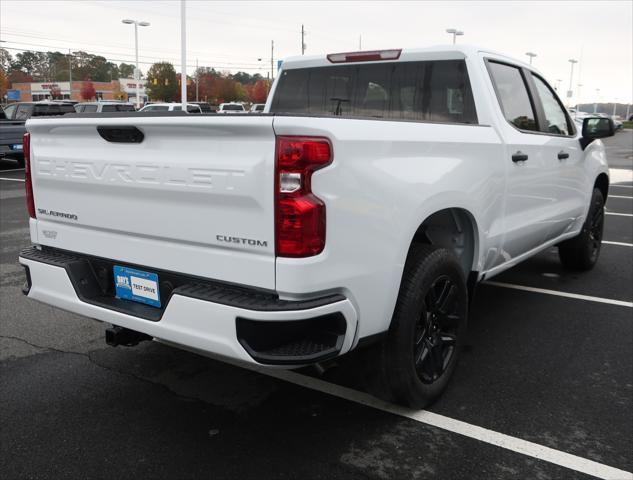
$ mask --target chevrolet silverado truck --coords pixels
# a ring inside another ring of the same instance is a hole
[[[26,273],[25,294],[32,299],[111,324],[105,336],[110,345],[132,345],[149,338],[228,360],[282,369],[321,363],[367,345],[390,399],[420,409],[439,397],[454,370],[465,335],[470,301],[477,283],[492,277],[547,248],[557,245],[562,263],[570,269],[589,270],[598,261],[610,175],[601,138],[614,134],[610,119],[586,118],[580,132],[543,74],[523,62],[477,47],[454,46],[419,49],[355,52],[293,58],[284,61],[263,113],[247,115],[187,115],[180,112],[81,114],[27,122],[25,140],[27,198],[32,246],[19,254]]]

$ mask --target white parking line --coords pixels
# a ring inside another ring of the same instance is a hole
[[[425,410],[414,410],[392,404],[378,399],[368,394],[311,377],[287,370],[272,370],[250,365],[246,367],[262,374],[304,387],[409,419],[515,452],[602,479],[633,479],[633,473],[619,469],[535,443],[461,421]]]
[[[25,182],[25,180],[24,179],[20,179],[6,178],[0,177],[0,180],[8,181],[21,182]]]
[[[632,243],[628,243],[611,241],[605,241],[603,240],[602,242],[603,244],[616,245],[629,247],[633,247],[633,245]]]
[[[608,212],[605,212],[606,215],[619,216],[633,217],[633,214],[624,213],[610,212],[606,211]]]
[[[633,308],[633,302],[624,301],[591,296],[571,293],[539,288],[492,281],[485,281],[484,284],[494,286],[531,292],[540,293],[563,297],[608,304],[626,307]]]
[[[615,195],[608,195],[608,198],[612,198],[629,199],[633,199],[633,196],[629,196]]]
[[[612,184],[608,187],[610,188],[612,187],[625,188],[633,188],[633,185],[624,185]]]

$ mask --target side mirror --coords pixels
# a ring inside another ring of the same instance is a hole
[[[591,117],[583,119],[581,145],[584,150],[594,139],[609,137],[615,135],[615,126],[613,121],[611,118],[599,117]]]

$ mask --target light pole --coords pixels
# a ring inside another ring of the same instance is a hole
[[[560,90],[560,86],[562,81],[562,79],[556,79],[557,84],[555,90],[558,92]]]
[[[568,106],[571,106],[571,100],[573,93],[572,86],[573,78],[573,74],[574,64],[578,63],[578,61],[574,59],[569,59],[570,65],[571,66],[570,71],[570,78],[569,89],[567,93],[568,102]]]
[[[446,33],[452,34],[453,36],[453,44],[457,43],[456,42],[456,36],[460,36],[464,35],[464,32],[453,28],[448,28],[450,29],[446,29]]]
[[[600,89],[598,88],[596,88],[596,99],[594,103],[594,107],[593,112],[594,114],[597,113],[597,108],[599,99],[599,95]]]
[[[138,55],[138,26],[148,26],[151,24],[149,22],[133,20],[131,19],[123,19],[121,23],[128,24],[133,24],[135,33],[135,71],[134,75],[136,87],[136,108],[139,109],[140,105],[140,90],[139,85],[140,75]]]
[[[537,54],[532,52],[528,52],[524,53],[529,57],[529,64],[532,65],[533,58],[537,56]]]

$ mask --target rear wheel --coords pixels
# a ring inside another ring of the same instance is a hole
[[[604,223],[604,199],[602,193],[599,189],[594,188],[587,218],[580,233],[575,237],[559,244],[558,248],[560,261],[566,268],[583,271],[591,269],[596,263],[598,259],[601,247]]]
[[[468,296],[464,274],[456,258],[447,250],[427,245],[414,245],[410,253],[405,269],[396,307],[390,329],[381,349],[381,367],[384,383],[388,389],[392,400],[414,408],[422,408],[435,401],[446,387],[455,367],[466,329]]]

